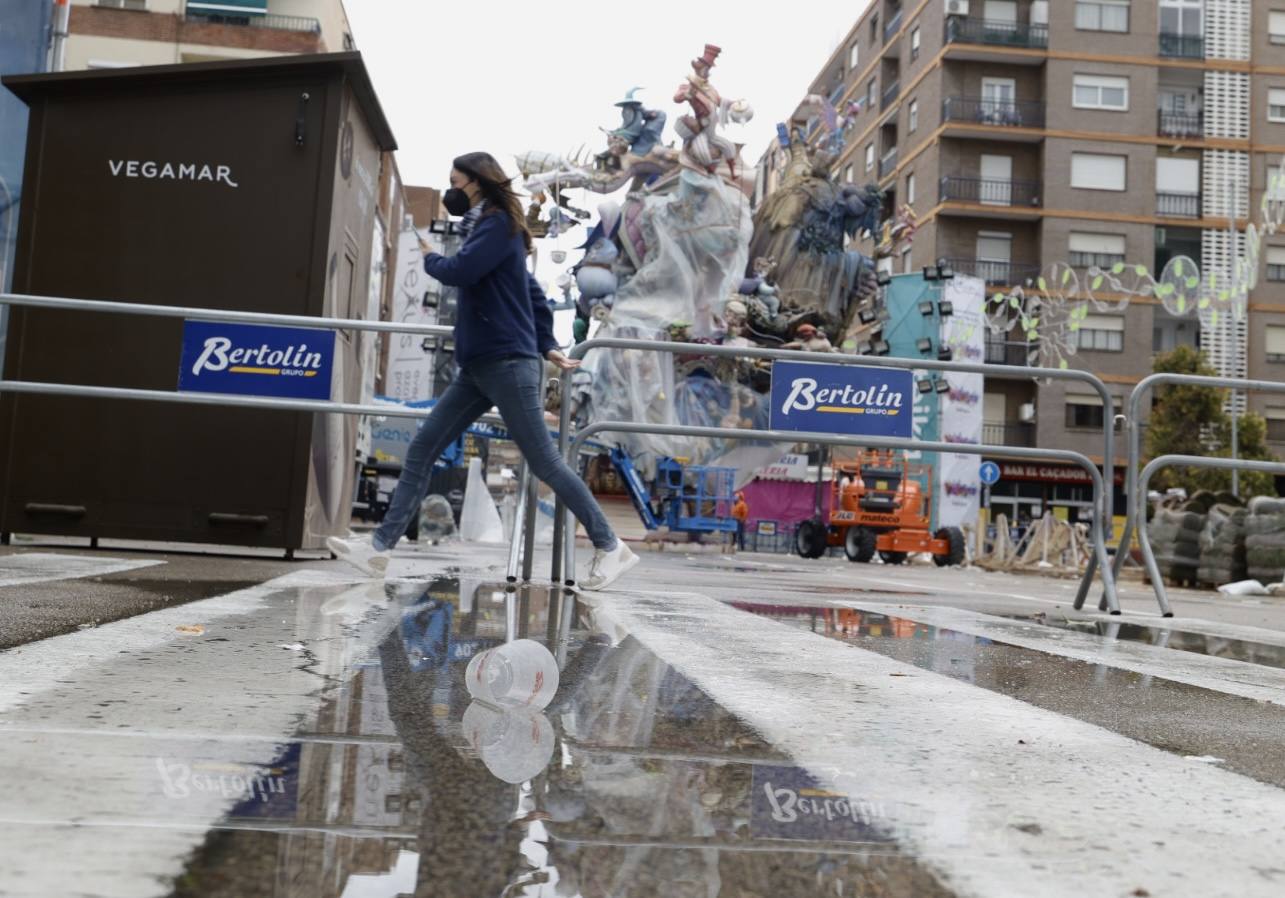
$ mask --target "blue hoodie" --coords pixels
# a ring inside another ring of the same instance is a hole
[[[553,335],[553,316],[545,294],[527,270],[525,245],[521,233],[511,233],[509,221],[502,213],[483,214],[458,252],[449,258],[435,253],[425,256],[424,266],[428,274],[443,284],[460,288],[455,336],[455,360],[462,367],[484,360],[516,356],[540,358],[559,346]]]

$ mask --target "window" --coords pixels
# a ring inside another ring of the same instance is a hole
[[[1285,282],[1285,247],[1266,247],[1266,259],[1267,265],[1266,280],[1274,282]]]
[[[877,102],[877,79],[871,78],[868,84],[867,91],[867,107],[873,110],[877,110],[876,104]]]
[[[846,166],[844,173],[844,181],[848,183],[854,183],[854,166],[850,164]]]
[[[1157,193],[1192,196],[1200,194],[1200,160],[1192,158],[1180,158],[1158,157],[1156,170],[1157,174],[1156,185]]]
[[[989,284],[1006,284],[1010,282],[1012,263],[1012,234],[1005,232],[979,231],[976,239],[975,266],[975,274]]]
[[[146,0],[96,0],[96,6],[139,11],[146,11]]]
[[[1072,188],[1113,191],[1124,191],[1126,187],[1126,156],[1080,153],[1072,153],[1071,168],[1071,184]]]
[[[1160,0],[1160,32],[1164,34],[1197,37],[1203,36],[1203,10],[1204,0]]]
[[[1285,362],[1285,325],[1267,325],[1265,329],[1266,348],[1266,359],[1270,362]]]
[[[1267,441],[1272,442],[1285,442],[1285,407],[1269,407],[1265,409],[1264,415],[1267,426]]]
[[[904,249],[901,254],[902,262],[902,273],[912,273],[912,251],[909,247]]]
[[[1276,44],[1285,44],[1285,11],[1271,11],[1269,14],[1269,34],[1271,43]]]
[[[910,101],[908,109],[908,132],[914,132],[918,126],[918,102],[916,98]]]
[[[1075,24],[1077,29],[1100,31],[1129,32],[1129,0],[1078,0],[1075,12]]]
[[[875,150],[873,142],[867,145],[865,152],[865,169],[867,172],[873,170],[875,159]]]
[[[1104,269],[1108,269],[1115,264],[1125,260],[1125,235],[1072,232],[1069,238],[1069,264],[1075,268],[1095,266]]]
[[[907,176],[906,185],[906,202],[913,206],[916,199],[916,176],[912,173]]]
[[[1129,98],[1129,82],[1127,78],[1086,75],[1076,75],[1074,79],[1073,94],[1073,104],[1076,108],[1127,111]]]
[[[1124,318],[1118,316],[1096,315],[1089,314],[1084,318],[1077,333],[1078,337],[1077,343],[1079,348],[1083,350],[1118,352],[1123,351]]]
[[[985,0],[983,8],[983,17],[984,21],[1017,24],[1017,0]]]
[[[877,14],[870,19],[870,39],[872,43],[878,44],[880,39],[879,28],[879,19]]]
[[[849,52],[848,67],[850,72],[855,72],[859,65],[859,42],[854,42],[851,46]]]
[[[1268,120],[1274,122],[1285,122],[1285,89],[1273,88],[1269,90],[1268,105]]]
[[[1066,410],[1065,427],[1070,428],[1090,428],[1101,430],[1104,425],[1104,408],[1101,396],[1089,394],[1066,394]]]
[[[920,54],[921,42],[921,32],[920,27],[916,25],[911,32],[910,38],[911,56],[912,61],[917,60]]]

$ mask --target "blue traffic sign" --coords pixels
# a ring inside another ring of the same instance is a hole
[[[980,479],[983,484],[989,486],[998,482],[1001,477],[1001,471],[999,465],[991,461],[984,461],[980,467]]]

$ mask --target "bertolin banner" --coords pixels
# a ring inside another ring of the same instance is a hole
[[[863,366],[848,366],[818,363],[777,361],[773,364],[770,427],[774,429],[865,436],[912,437],[914,387],[912,372]]]
[[[268,397],[325,400],[330,399],[334,349],[334,332],[322,330],[196,321],[185,321],[178,391],[237,394]]]

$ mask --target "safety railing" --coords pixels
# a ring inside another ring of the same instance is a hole
[[[1182,456],[1162,456],[1154,460],[1141,473],[1141,411],[1144,399],[1158,386],[1169,384],[1210,387],[1251,392],[1285,393],[1285,382],[1167,373],[1158,373],[1146,377],[1135,386],[1127,400],[1125,416],[1127,450],[1125,523],[1113,564],[1113,575],[1118,581],[1133,534],[1137,533],[1144,560],[1150,555],[1153,561],[1147,564],[1153,587],[1162,615],[1171,618],[1173,614],[1162,578],[1155,575],[1154,556],[1148,543],[1145,521],[1147,502],[1142,473],[1148,478],[1162,466],[1174,464],[1234,470],[1263,471],[1285,475],[1285,465],[1244,459],[1229,459]],[[1087,595],[1080,593],[1073,604],[1077,610],[1083,607]],[[1096,560],[1091,556],[1085,579],[1091,579]]]
[[[877,436],[856,436],[790,431],[756,430],[608,421],[593,423],[580,430],[570,443],[569,455],[575,457],[584,441],[596,434],[604,432],[696,437],[738,441],[801,442],[823,445],[963,454],[1029,460],[1059,461],[1079,466],[1087,472],[1093,483],[1093,508],[1100,511],[1104,506],[1105,489],[1102,474],[1087,456],[1067,450],[1024,449],[1019,447],[953,443]],[[1109,569],[1110,564],[1106,548],[1102,513],[1095,513],[1091,525],[1094,554],[1102,568],[1103,582],[1108,608],[1114,615],[1120,613],[1114,578]],[[569,572],[575,571],[575,539],[563,539],[563,569]],[[554,553],[560,547],[555,542]]]
[[[432,409],[392,405],[193,392],[27,381],[0,380],[0,393],[53,396],[71,396],[95,399],[137,401],[395,418],[428,418]],[[184,307],[0,293],[0,305],[60,311],[176,318],[187,320],[291,326],[308,328],[393,333],[409,333],[438,336],[452,334],[453,328],[444,326]],[[481,419],[489,423],[503,424],[500,419],[488,416]]]
[[[1104,464],[1114,481],[1114,399],[1101,379],[1089,372],[1080,370],[1014,366],[929,359],[908,359],[885,356],[852,355],[836,353],[823,356],[809,352],[614,338],[589,340],[574,347],[568,355],[581,360],[592,350],[616,349],[714,357],[791,361],[912,370],[931,370],[990,375],[1005,379],[1037,378],[1081,382],[1092,388],[1102,399],[1106,413],[1103,430]],[[566,543],[574,543],[574,523],[568,532],[568,515],[560,500],[555,510],[551,575],[553,582],[561,581],[567,553],[558,550]],[[576,458],[570,451],[572,443],[570,370],[561,372],[561,410],[558,446],[565,458]],[[720,438],[763,441],[809,442],[812,435],[784,435],[769,431],[732,429],[718,432]],[[1112,537],[1113,497],[1108,489],[1095,504],[1095,520],[1100,523],[1106,540]],[[1015,447],[986,447],[1002,457],[1006,453],[1018,453],[1012,457],[1054,459],[1060,450],[1038,450]],[[1085,598],[1091,587],[1093,573],[1089,572],[1081,583],[1078,595]],[[574,566],[565,567],[567,585],[574,585]],[[627,428],[661,426],[629,422],[621,425]],[[846,445],[875,446],[871,438]],[[662,429],[625,432],[668,433]],[[926,449],[926,443],[912,447],[928,451],[955,451]],[[532,523],[534,514],[529,510],[525,520]],[[964,444],[940,444],[947,447]]]
[[[322,329],[445,336],[453,333],[453,327],[446,326],[212,309],[0,293],[0,305],[68,311],[175,318],[187,320],[289,326]],[[432,409],[416,409],[403,406],[251,396],[216,393],[199,393],[120,387],[0,380],[0,392],[35,395],[64,396],[295,411],[407,418],[427,418]]]

